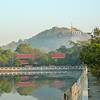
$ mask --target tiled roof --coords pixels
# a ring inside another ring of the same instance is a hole
[[[34,54],[17,54],[17,58],[35,58],[37,56]]]
[[[28,60],[20,60],[22,64],[28,64]],[[34,64],[38,64],[38,62],[36,61],[34,61]]]
[[[52,54],[52,58],[65,58],[66,53],[65,55],[65,53],[61,54]]]
[[[20,60],[22,64],[28,64],[28,60]]]

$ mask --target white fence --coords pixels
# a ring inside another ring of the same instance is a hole
[[[0,71],[11,71],[9,70],[14,71],[20,71],[18,70],[23,71],[23,70],[26,71],[48,71],[53,70],[51,71],[59,70],[57,71],[61,70],[59,71],[63,70],[67,71],[65,70],[81,70],[85,68],[84,66],[60,66],[50,67],[46,66],[42,66],[40,67],[0,67]]]

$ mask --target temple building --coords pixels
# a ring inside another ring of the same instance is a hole
[[[56,60],[54,61],[56,61],[61,58],[65,58],[66,54],[64,53],[62,54],[52,54],[52,58]]]
[[[17,58],[21,61],[22,65],[24,65],[26,67],[32,67],[32,65],[29,65],[28,60],[31,58],[35,59],[36,55],[34,54],[17,54]],[[34,64],[38,64],[38,62],[34,61]]]
[[[71,23],[71,29],[69,31],[72,35],[76,34],[77,35],[81,35],[82,32],[80,31],[75,31],[77,30],[73,29],[73,25]]]

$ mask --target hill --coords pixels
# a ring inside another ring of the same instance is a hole
[[[8,44],[1,47],[1,48],[5,49],[9,49],[13,51],[14,51],[19,44],[25,43],[30,44],[32,48],[37,48],[46,52],[50,51],[51,50],[55,50],[61,46],[61,45],[65,45],[67,48],[71,46],[69,45],[68,41],[70,40],[76,42],[76,40],[86,40],[90,38],[90,35],[87,34],[82,32],[82,31],[79,30],[75,28],[72,28],[76,31],[80,31],[82,33],[80,34],[72,34],[69,30],[71,29],[66,28],[52,27],[54,28],[50,29],[44,31],[29,39],[25,39],[23,42],[21,39],[17,42],[14,42],[14,41]]]

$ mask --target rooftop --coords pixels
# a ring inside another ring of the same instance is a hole
[[[17,58],[35,58],[37,56],[34,54],[17,54]]]
[[[61,54],[52,54],[52,58],[65,58],[66,53],[65,55],[65,53]]]

